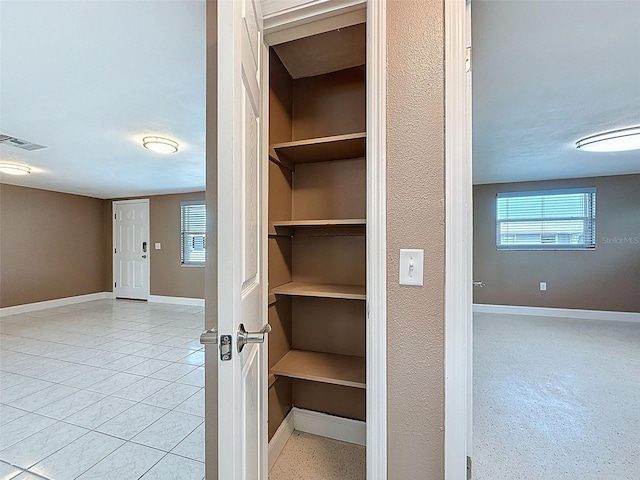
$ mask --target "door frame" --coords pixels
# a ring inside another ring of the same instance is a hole
[[[115,228],[115,209],[116,205],[140,203],[146,204],[147,211],[146,226],[146,230],[149,234],[146,268],[147,272],[146,300],[148,301],[150,294],[150,285],[151,281],[150,272],[151,253],[150,230],[150,202],[148,198],[147,199],[115,200],[112,203],[112,250],[115,249],[117,232]],[[112,254],[112,282],[115,282],[117,268],[116,267],[116,254],[115,250]],[[114,298],[116,298],[115,291],[115,285],[113,289]]]
[[[444,47],[445,67],[445,254],[445,451],[445,480],[458,480],[467,478],[467,463],[472,453],[472,342],[473,338],[472,321],[472,264],[473,244],[470,240],[473,235],[472,160],[471,141],[472,135],[471,72],[467,70],[467,51],[471,65],[470,34],[470,0],[444,0],[445,43]]]
[[[367,393],[366,397],[366,419],[367,479],[387,480],[387,293],[386,208],[386,81],[387,75],[386,52],[386,0],[341,0],[330,2],[323,0],[314,0],[296,8],[272,13],[265,20],[265,43],[269,46],[319,33],[318,28],[328,30],[362,22],[366,18],[363,11],[366,7],[367,37],[367,104],[367,153],[366,158],[367,180],[367,224],[366,228],[367,254],[367,308],[366,347],[367,351],[366,374]]]

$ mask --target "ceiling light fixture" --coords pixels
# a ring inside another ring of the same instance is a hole
[[[25,165],[16,164],[14,163],[0,162],[0,172],[3,173],[13,175],[27,175],[31,173],[31,168]]]
[[[584,138],[576,142],[576,149],[594,152],[613,152],[626,151],[640,149],[640,126],[606,132]]]
[[[147,149],[157,153],[168,154],[174,153],[178,151],[178,143],[172,140],[163,137],[155,136],[147,136],[142,139],[143,143],[143,146]]]

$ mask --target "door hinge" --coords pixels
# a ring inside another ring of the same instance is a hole
[[[472,461],[471,457],[467,456],[467,480],[471,480],[472,478]]]
[[[114,288],[117,288],[117,282],[114,282]]]
[[[222,335],[219,342],[220,358],[221,361],[230,361],[232,357],[232,347],[231,349],[232,341],[232,335]]]
[[[114,214],[114,219],[117,219],[117,214]]]
[[[117,248],[114,248],[114,253],[117,253]]]

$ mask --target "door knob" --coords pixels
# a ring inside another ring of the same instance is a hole
[[[477,287],[482,288],[485,286],[485,283],[481,281],[474,281],[473,283],[473,287]]]
[[[211,330],[207,330],[201,334],[200,339],[200,343],[204,345],[207,344],[217,344],[218,340],[217,329],[209,329]]]
[[[258,332],[247,332],[244,326],[244,324],[240,324],[238,328],[237,337],[237,349],[238,353],[241,353],[245,345],[251,343],[264,343],[265,335],[271,331],[271,326],[268,324],[264,325]]]
[[[147,255],[142,255],[142,258],[147,258]]]

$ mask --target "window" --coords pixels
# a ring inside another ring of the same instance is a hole
[[[499,250],[547,249],[551,250],[566,249],[595,249],[595,226],[596,192],[595,188],[581,188],[579,189],[555,190],[497,193],[496,212],[496,245]]]
[[[181,202],[181,264],[186,265],[204,265],[206,256],[206,206],[201,200],[197,202]]]

